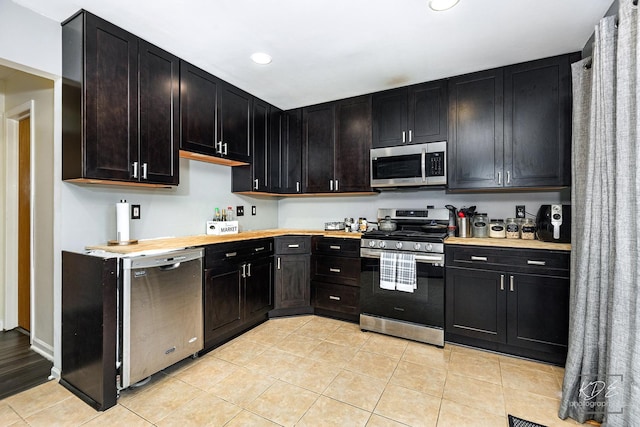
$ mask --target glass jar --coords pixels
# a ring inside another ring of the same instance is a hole
[[[506,229],[505,224],[503,219],[491,219],[489,227],[489,238],[506,238]]]
[[[507,218],[506,223],[506,238],[509,239],[519,239],[520,237],[520,227],[516,219],[514,218]]]
[[[488,235],[487,213],[478,213],[473,217],[472,230],[472,236],[475,238],[486,238]]]
[[[526,218],[523,223],[521,227],[521,239],[528,240],[534,240],[535,238],[535,232],[536,228],[535,223],[532,218]]]

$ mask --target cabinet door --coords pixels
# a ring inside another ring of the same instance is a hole
[[[282,182],[281,193],[300,193],[302,190],[302,128],[302,109],[299,108],[294,110],[286,111],[283,116],[283,143],[281,159]]]
[[[205,346],[218,335],[237,327],[242,323],[241,298],[241,279],[239,269],[234,269],[231,271],[220,272],[210,269],[206,269],[204,280],[204,326]]]
[[[446,332],[455,334],[504,344],[506,335],[506,317],[505,274],[478,270],[446,267]]]
[[[335,104],[329,103],[316,106],[304,108],[303,112],[304,128],[304,160],[303,164],[305,181],[304,191],[310,193],[319,193],[333,191],[334,183],[334,156],[335,134]]]
[[[409,87],[408,110],[408,127],[411,134],[407,141],[413,144],[443,141],[447,140],[447,135],[448,131],[447,126],[447,92],[446,81],[437,81],[411,86]]]
[[[371,145],[371,96],[363,96],[338,102],[336,106],[336,127],[335,158],[335,181],[334,190],[344,192],[371,191],[370,182],[370,163],[369,156]]]
[[[508,276],[509,282],[509,290],[507,300],[507,344],[541,351],[566,354],[568,341],[569,315],[569,279],[545,276],[516,274]]]
[[[273,270],[272,266],[273,260],[272,256],[267,258],[259,259],[252,261],[246,265],[244,317],[245,315],[245,321],[253,317],[263,315],[273,308]]]
[[[178,153],[179,129],[179,59],[172,55],[148,43],[141,40],[139,46],[139,89],[140,147],[141,181],[172,184],[177,185],[179,176],[179,157]]]
[[[186,62],[181,61],[180,94],[181,124],[181,138],[180,147],[185,150],[210,155],[218,155],[216,147],[217,140],[216,113],[216,105],[219,80],[209,74]]]
[[[408,128],[408,89],[406,88],[395,89],[374,94],[372,100],[372,146],[375,148],[401,145],[408,141],[407,126]]]
[[[259,100],[254,100],[253,104],[252,125],[252,153],[251,166],[253,173],[252,189],[256,191],[266,191],[269,189],[268,174],[268,154],[269,130],[269,105]]]
[[[84,173],[86,178],[125,180],[133,180],[133,164],[138,161],[138,101],[137,87],[138,65],[138,38],[131,34],[103,20],[87,13],[85,33],[85,131],[84,142],[85,146]]]
[[[219,92],[218,113],[219,134],[219,139],[222,143],[222,156],[228,158],[244,162],[250,162],[250,126],[251,96],[247,93],[229,84],[222,82]]]
[[[505,185],[513,187],[550,186],[570,186],[571,126],[571,90],[569,57],[565,55],[521,64],[505,68],[505,111],[505,149]]]
[[[275,291],[274,308],[278,309],[283,308],[304,307],[310,305],[310,255],[287,255],[285,256],[277,256],[276,260],[275,281]]]
[[[503,168],[503,71],[498,69],[481,72],[454,78],[449,81],[449,151],[448,186],[452,189],[475,188],[489,188],[502,187],[504,183]]]

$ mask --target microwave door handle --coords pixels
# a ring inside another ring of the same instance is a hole
[[[424,148],[422,148],[421,155],[421,168],[422,178],[422,182],[425,183],[427,179],[426,174],[426,149]]]

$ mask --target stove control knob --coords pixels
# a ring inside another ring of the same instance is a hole
[[[376,243],[374,240],[371,240],[371,242],[370,240],[368,244],[370,248],[371,246],[372,248],[375,247]]]
[[[380,241],[379,243],[379,247],[381,248],[385,248],[386,246],[386,242],[384,241]]]
[[[395,246],[397,250],[398,249],[402,249],[403,245],[402,242],[396,242]]]
[[[434,246],[430,243],[426,245],[426,250],[428,251],[432,251],[433,247]]]
[[[419,243],[415,243],[414,245],[414,249],[416,250],[420,250],[421,248],[421,244]]]

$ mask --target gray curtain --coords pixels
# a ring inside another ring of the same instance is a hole
[[[592,419],[609,426],[627,426],[640,425],[640,294],[638,290],[640,274],[640,231],[638,226],[640,211],[640,175],[637,171],[640,155],[638,144],[638,105],[640,88],[637,9],[632,0],[620,0],[618,16],[603,18],[596,28],[593,56],[572,65],[574,106],[573,116],[572,193],[573,217],[571,267],[571,305],[569,347],[559,416],[564,419],[570,417],[580,422]]]

